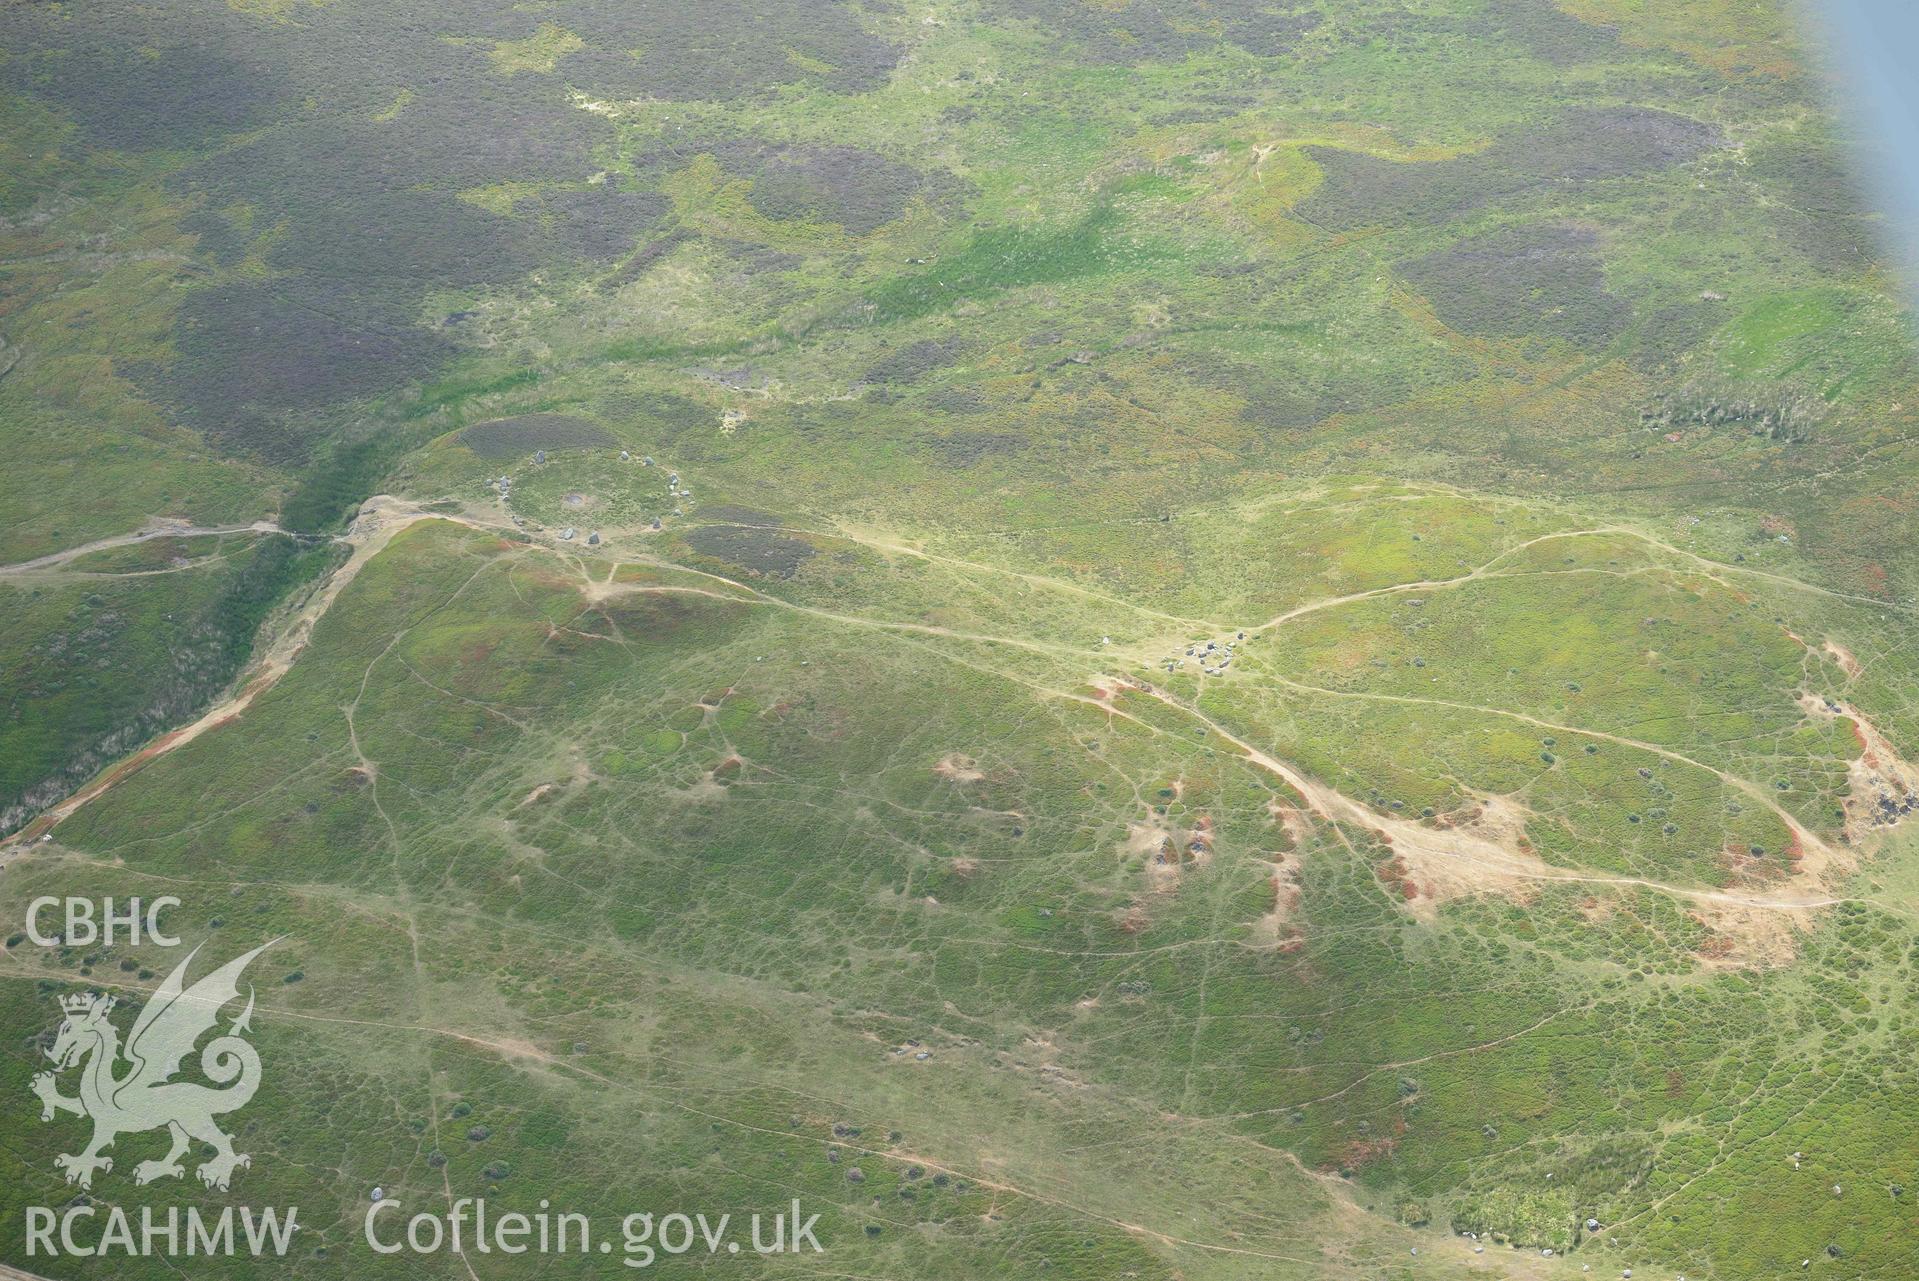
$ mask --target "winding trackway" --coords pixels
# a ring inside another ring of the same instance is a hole
[[[260,695],[279,681],[311,638],[313,627],[365,564],[399,533],[419,520],[443,518],[382,494],[364,504],[350,534],[340,540],[353,548],[348,560],[334,571],[253,666],[245,685],[188,724],[160,736],[132,755],[111,766],[78,791],[43,812],[14,834],[0,841],[0,852],[25,844],[41,836],[89,802],[158,757],[239,716]],[[122,536],[56,555],[69,558],[100,547],[125,545],[179,530],[158,530]],[[265,532],[277,532],[279,528],[266,521],[240,530],[266,526]]]
[[[1790,896],[1764,898],[1735,892],[1682,888],[1634,877],[1598,876],[1554,869],[1514,853],[1486,837],[1460,831],[1437,834],[1404,820],[1383,816],[1264,752],[1192,706],[1137,678],[1104,677],[1105,684],[1149,697],[1206,727],[1250,762],[1295,789],[1322,818],[1409,839],[1401,828],[1416,828],[1427,847],[1440,835],[1445,856],[1483,867],[1492,874],[1532,879],[1642,887],[1703,903],[1740,908],[1801,912],[1849,901],[1838,897]],[[283,676],[310,640],[315,627],[356,574],[398,534],[421,520],[438,519],[495,534],[505,528],[455,514],[431,512],[383,495],[367,501],[346,540],[352,554],[308,600],[258,661],[244,687],[189,724],[169,733],[106,772],[0,846],[32,839],[159,755],[237,717]],[[749,595],[737,596],[703,588],[609,583],[588,595],[678,591],[781,607],[848,625],[980,643],[1005,644],[1054,656],[1088,657],[1083,649],[837,613],[781,600],[719,575],[703,575]],[[1299,1263],[1325,1262],[1175,1236],[1033,1191],[915,1156],[909,1159],[974,1180],[977,1184],[1052,1205],[1170,1246]],[[160,538],[282,532],[271,521],[216,528],[161,524],[0,569],[0,577],[55,569],[91,552]],[[525,1058],[617,1090],[632,1086],[546,1054],[524,1042],[496,1041],[449,1029],[373,1023],[458,1040],[509,1058]],[[1436,589],[1487,576],[1515,547],[1462,578],[1388,587],[1303,605],[1261,625],[1271,628],[1297,616],[1380,595]],[[1506,716],[1569,733],[1583,734],[1699,764],[1657,747],[1597,731],[1553,725],[1516,713],[1425,699],[1372,696]],[[1625,529],[1572,530],[1530,541],[1611,533],[1631,535],[1714,568],[1729,569]],[[855,536],[878,549],[972,569],[993,568]],[[1114,604],[1126,603],[1039,575],[1002,571],[1037,585],[1066,588]],[[1108,702],[1062,693],[1145,726],[1159,730]],[[46,1281],[34,1274],[0,1263],[0,1281]],[[669,1098],[674,1107],[730,1125],[746,1124]],[[1280,680],[1302,692],[1338,697],[1342,693]],[[1756,785],[1712,769],[1727,783],[1757,792]],[[290,1017],[346,1023],[363,1022],[282,1011]],[[1777,575],[1758,574],[1792,586],[1824,591]]]
[[[1461,830],[1442,832],[1380,814],[1264,752],[1196,708],[1139,679],[1100,674],[1093,683],[1127,688],[1148,696],[1198,722],[1304,797],[1321,817],[1384,833],[1422,852],[1478,867],[1497,877],[1639,887],[1721,907],[1802,913],[1849,900],[1810,894],[1769,897],[1675,886],[1638,877],[1592,875],[1550,866],[1507,849],[1492,839]],[[0,844],[0,851],[37,838],[148,762],[239,716],[285,674],[311,637],[314,626],[363,567],[398,534],[418,521],[435,519],[498,535],[506,528],[457,513],[434,512],[385,494],[367,500],[344,542],[354,548],[347,562],[334,572],[266,652],[243,687],[187,725],[163,735],[105,772]],[[596,599],[625,594],[688,593],[782,608],[846,625],[1022,649],[1052,657],[1085,658],[1087,651],[1075,647],[839,613],[770,597],[737,580],[700,572],[746,596],[664,584],[587,583],[587,594]],[[1273,676],[1277,683],[1305,694],[1434,705],[1452,710],[1507,717],[1558,732],[1587,735],[1705,769],[1770,808],[1810,848],[1830,857],[1831,851],[1753,783],[1666,749],[1601,731],[1554,724],[1512,711],[1412,697],[1330,690]],[[1390,586],[1304,604],[1259,625],[1264,630],[1303,615],[1363,599],[1413,590],[1439,589],[1495,575],[1494,566],[1525,547],[1558,538],[1628,533],[1673,553],[1679,550],[1625,528],[1603,527],[1545,534],[1509,548],[1472,572],[1453,579]],[[93,550],[169,535],[279,531],[270,521],[223,529],[160,525],[2,569],[0,573],[52,567]],[[883,550],[970,568],[987,568],[856,535],[850,539]],[[1017,573],[1013,576],[1044,586],[1069,586],[1043,576]],[[1109,703],[1085,698],[1110,713],[1136,720]],[[683,568],[647,558],[626,562]]]
[[[1205,1252],[1299,1264],[1319,1269],[1322,1275],[1337,1273],[1357,1278],[1370,1274],[1323,1257],[1306,1257],[1183,1237],[1115,1217],[1086,1205],[913,1153],[865,1146],[845,1136],[815,1141],[888,1162],[919,1164],[930,1170],[1064,1211],[1165,1245],[1190,1248]],[[552,1054],[523,1039],[495,1039],[444,1027],[316,1014],[277,1007],[261,1006],[259,1014],[301,1021],[378,1029],[444,1038],[495,1054],[506,1061],[532,1062],[546,1069],[631,1095],[643,1092],[632,1083],[596,1071],[573,1060]],[[649,1101],[670,1106],[689,1115],[751,1133],[787,1140],[794,1138],[791,1130],[773,1130],[698,1106],[656,1089],[644,1092]],[[1323,1188],[1345,1194],[1340,1185],[1306,1170],[1288,1153],[1288,1163],[1323,1184]],[[47,1281],[39,1277],[0,1267],[0,1281]],[[138,993],[151,990],[138,984],[108,982],[102,985]]]
[[[1675,886],[1638,877],[1594,875],[1559,869],[1514,854],[1493,841],[1464,831],[1437,832],[1407,820],[1385,817],[1330,787],[1303,774],[1231,732],[1209,716],[1147,683],[1127,680],[1124,687],[1152,698],[1195,720],[1238,749],[1245,759],[1274,775],[1298,792],[1322,818],[1341,821],[1388,835],[1444,857],[1472,863],[1500,875],[1535,880],[1640,887],[1716,906],[1795,912],[1808,911],[1849,901],[1843,898],[1819,895],[1768,897]]]
[[[1834,851],[1754,782],[1665,747],[1605,731],[1551,722],[1520,711],[1420,696],[1400,695],[1369,691],[1343,691],[1299,682],[1270,672],[1265,677],[1284,688],[1304,694],[1361,701],[1432,707],[1441,710],[1504,718],[1554,733],[1581,736],[1644,752],[1709,773],[1771,811],[1806,848],[1817,852],[1825,859],[1835,858]]]
[[[94,552],[138,544],[164,537],[206,537],[247,533],[282,534],[290,533],[271,521],[261,520],[248,524],[221,526],[199,526],[161,519],[153,521],[132,533],[107,537],[33,559],[0,567],[0,577],[24,576],[55,569]]]

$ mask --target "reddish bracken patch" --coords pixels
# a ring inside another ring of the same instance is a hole
[[[1769,881],[1790,873],[1793,868],[1790,858],[1773,858],[1769,852],[1756,852],[1753,846],[1729,843],[1720,851],[1720,862],[1732,880],[1760,880]]]
[[[1290,915],[1298,906],[1302,897],[1300,888],[1284,875],[1276,873],[1271,878],[1273,894],[1272,910],[1283,916]]]
[[[1707,960],[1722,960],[1733,954],[1735,946],[1731,939],[1723,935],[1711,935],[1695,952],[1701,958]]]
[[[1330,1167],[1340,1170],[1357,1170],[1374,1161],[1390,1155],[1399,1145],[1398,1138],[1379,1138],[1375,1139],[1355,1139],[1345,1144]]]
[[[1409,901],[1416,899],[1420,892],[1418,885],[1412,879],[1409,868],[1401,856],[1396,855],[1379,868],[1377,875],[1382,884],[1392,891],[1398,892],[1403,899]]]
[[[1784,857],[1790,865],[1796,866],[1805,856],[1804,845],[1800,834],[1795,830],[1790,836],[1783,852]]]

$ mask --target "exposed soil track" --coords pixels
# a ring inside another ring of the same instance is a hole
[[[1553,881],[1650,889],[1691,901],[1703,917],[1753,952],[1775,956],[1780,948],[1780,913],[1797,916],[1843,901],[1824,892],[1832,871],[1852,862],[1803,827],[1753,783],[1662,748],[1598,731],[1549,724],[1519,712],[1387,695],[1344,694],[1351,697],[1422,703],[1514,719],[1563,732],[1582,734],[1653,752],[1705,769],[1779,814],[1798,837],[1804,855],[1798,887],[1762,894],[1672,885],[1640,877],[1598,874],[1549,865],[1532,852],[1524,837],[1525,815],[1508,797],[1488,796],[1449,825],[1425,823],[1379,812],[1263,751],[1190,704],[1143,680],[1099,674],[1091,680],[1098,697],[1084,700],[1129,720],[1138,720],[1116,704],[1121,690],[1145,695],[1195,720],[1301,796],[1313,816],[1333,827],[1367,833],[1391,851],[1390,873],[1414,916],[1430,919],[1445,900],[1486,892],[1523,896],[1533,885]],[[461,514],[434,511],[382,494],[367,501],[345,540],[353,553],[307,600],[248,671],[240,689],[189,724],[158,738],[37,818],[0,847],[36,839],[146,763],[241,715],[283,676],[311,638],[314,627],[363,566],[403,530],[422,520],[436,519],[497,534],[505,527]],[[774,606],[848,625],[945,639],[992,644],[1083,662],[1090,655],[1078,647],[846,614],[782,600],[718,575],[701,573],[732,592],[685,585],[618,583],[618,564],[599,582],[582,565],[583,591],[593,601],[629,594],[688,592],[755,605]],[[1302,605],[1266,622],[1264,627],[1354,600],[1498,575],[1497,565],[1522,547],[1549,539],[1631,531],[1605,528],[1554,532],[1513,548],[1459,579],[1389,587]],[[10,568],[48,568],[90,551],[171,534],[270,531],[276,527],[263,523],[223,530],[160,525]],[[1908,770],[1882,743],[1868,740],[1858,768]],[[894,554],[926,555],[916,549],[868,537],[858,540]],[[1343,693],[1281,679],[1280,683],[1301,693],[1340,697]],[[960,779],[962,761],[941,761],[941,772]],[[1055,580],[1019,574],[1036,585],[1063,586]],[[684,568],[642,556],[632,563]],[[978,567],[969,562],[938,558],[955,567]]]
[[[249,533],[264,534],[288,534],[272,521],[262,520],[240,525],[218,526],[196,526],[179,521],[157,519],[133,533],[107,537],[22,562],[0,566],[0,577],[23,577],[59,569],[76,560],[96,552],[135,545],[161,538],[208,537]]]
[[[1816,888],[1784,889],[1768,895],[1673,885],[1646,878],[1592,873],[1549,865],[1517,844],[1524,822],[1517,808],[1503,798],[1488,798],[1473,821],[1447,830],[1380,813],[1259,749],[1206,714],[1146,682],[1126,680],[1123,687],[1156,700],[1192,718],[1235,747],[1245,759],[1278,778],[1301,795],[1318,818],[1373,833],[1394,851],[1416,891],[1407,907],[1417,915],[1428,916],[1443,899],[1481,892],[1520,892],[1530,883],[1560,882],[1649,889],[1695,903],[1706,918],[1756,956],[1775,957],[1782,954],[1781,915],[1800,916],[1846,901]]]
[[[38,839],[72,814],[155,759],[242,715],[260,695],[280,681],[309,641],[315,625],[359,571],[401,531],[420,520],[443,518],[385,495],[368,500],[344,541],[353,548],[351,554],[311,596],[246,671],[237,690],[188,724],[161,735],[130,756],[109,767],[74,794],[45,811],[0,844],[0,850]],[[106,546],[120,546],[182,531],[178,528],[164,528],[121,537],[56,554],[67,559]],[[197,533],[238,532],[257,528],[246,526],[231,530],[201,530]],[[276,532],[278,527],[261,521],[262,532]]]

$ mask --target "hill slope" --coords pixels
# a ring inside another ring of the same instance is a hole
[[[373,1256],[360,1234],[372,1186],[419,1210],[482,1194],[499,1211],[820,1210],[823,1254],[761,1262],[803,1276],[1551,1276],[1627,1266],[1717,1276],[1905,1277],[1914,1218],[1915,713],[1912,342],[1804,45],[1784,13],[1702,3],[1671,17],[1608,1],[1294,5],[877,4],[408,6],[288,2],[6,11],[5,258],[0,423],[45,503],[7,525],[7,781],[16,809],[0,912],[17,921],[39,895],[179,896],[173,932],[223,959],[278,938],[252,975],[264,1086],[235,1131],[255,1160],[227,1193],[130,1177],[166,1140],[128,1134],[91,1191],[110,1204],[300,1205],[301,1242],[286,1259],[212,1265],[233,1276],[517,1275],[531,1263],[491,1255]],[[101,1265],[27,1257],[23,1210],[74,1196],[54,1165],[82,1124],[40,1125],[28,1090],[64,995],[93,986],[140,1002],[185,955],[157,945],[43,947],[17,933],[0,956],[0,1004],[18,1032],[0,1063],[0,1261],[59,1277]],[[542,1269],[614,1276],[620,1255],[544,1257]],[[189,611],[201,660],[168,667]],[[132,542],[154,516],[193,524]]]

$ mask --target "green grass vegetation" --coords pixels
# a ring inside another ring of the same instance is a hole
[[[57,1278],[101,1269],[24,1257],[23,1209],[74,1197],[53,1164],[81,1123],[40,1124],[28,1089],[64,994],[99,988],[137,1004],[179,959],[164,947],[36,947],[15,925],[38,895],[178,895],[174,931],[223,958],[277,938],[252,975],[265,1084],[236,1131],[254,1160],[226,1193],[128,1178],[165,1140],[128,1134],[90,1195],[125,1205],[299,1204],[305,1231],[287,1260],[207,1264],[206,1276],[514,1278],[527,1269],[499,1256],[373,1257],[359,1236],[370,1187],[422,1208],[483,1193],[495,1210],[820,1209],[826,1255],[751,1264],[663,1259],[661,1273],[917,1278],[1508,1277],[1908,1278],[1919,1175],[1919,858],[1909,800],[1919,789],[1914,342],[1814,66],[1782,5],[1446,0],[1446,4],[674,3],[205,4],[166,14],[119,2],[0,12],[0,427],[14,464],[0,532],[0,803],[18,837],[0,849],[0,1263]],[[623,1274],[599,1256],[540,1260],[542,1275]]]

